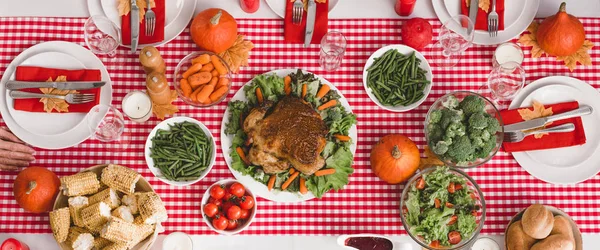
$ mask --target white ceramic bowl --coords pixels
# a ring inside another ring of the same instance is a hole
[[[380,107],[387,110],[395,112],[403,112],[411,110],[417,107],[426,100],[431,90],[433,83],[433,77],[432,70],[429,64],[425,58],[421,53],[410,47],[403,45],[388,45],[390,46],[383,47],[378,50],[370,56],[365,65],[363,71],[363,85],[370,99]],[[417,58],[421,60],[420,68],[427,71],[425,75],[426,79],[431,82],[424,89],[423,97],[419,100],[414,103],[407,106],[386,106],[381,103],[372,92],[372,89],[367,86],[367,77],[368,75],[367,70],[373,63],[375,58],[379,58],[386,52],[391,49],[395,49],[399,52],[405,55],[409,55],[414,51]]]
[[[256,215],[257,209],[257,204],[256,197],[252,191],[246,186],[244,186],[246,193],[254,199],[255,203],[253,207],[249,217],[243,225],[234,230],[217,230],[212,224],[204,213],[203,210],[204,205],[207,204],[210,197],[210,190],[213,186],[218,185],[224,185],[227,187],[236,182],[241,183],[234,179],[225,179],[216,182],[209,187],[204,194],[202,199],[200,208],[204,222],[214,231],[220,234],[225,235],[233,235],[237,234],[241,232],[250,226]]]
[[[173,117],[163,121],[153,128],[146,140],[144,153],[147,165],[150,170],[158,179],[167,184],[175,186],[188,186],[193,184],[199,181],[205,177],[209,172],[212,168],[215,163],[216,159],[216,145],[215,140],[213,136],[206,126],[205,126],[200,122],[195,119],[188,117]],[[152,139],[156,134],[159,129],[168,130],[170,125],[177,123],[185,122],[186,121],[199,125],[203,132],[210,138],[212,142],[212,146],[211,157],[209,165],[202,173],[198,178],[194,180],[184,181],[177,181],[169,180],[163,177],[160,169],[154,166],[154,160],[150,157],[151,153]]]

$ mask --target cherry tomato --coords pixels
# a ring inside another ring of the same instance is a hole
[[[454,206],[452,203],[448,202],[446,202],[445,205],[447,208],[453,208]]]
[[[419,177],[421,178],[418,178],[416,182],[416,186],[415,187],[420,190],[424,189],[425,188],[425,184],[426,184],[423,178]]]
[[[405,214],[409,213],[408,212],[408,208],[405,206],[402,207],[402,212]]]
[[[231,194],[228,190],[225,190],[225,191],[224,195],[222,199],[224,202],[228,201],[232,201],[235,197],[235,196]]]
[[[437,240],[432,241],[429,245],[431,247],[439,248],[440,246],[439,241]]]
[[[218,206],[212,203],[208,203],[203,207],[203,211],[205,215],[211,218],[215,216],[218,212]]]
[[[475,216],[476,217],[477,217],[477,213],[478,214],[476,210],[472,210],[471,213],[471,215]]]
[[[441,201],[437,198],[434,199],[435,208],[440,208],[441,206]]]
[[[221,200],[213,198],[214,197],[210,197],[208,201],[208,203],[211,203],[217,205],[215,206],[220,206],[222,204]]]
[[[241,198],[245,193],[245,189],[243,185],[239,183],[235,182],[237,183],[233,183],[229,188],[229,192],[239,198]]]
[[[447,188],[447,189],[450,194],[454,194],[456,190],[455,188],[455,184],[452,182],[450,182]]]
[[[476,196],[472,191],[470,194],[470,197],[474,200],[476,200],[477,197]]]
[[[456,185],[455,183],[455,190],[457,190],[457,191],[462,189],[463,188],[462,185],[457,183]]]
[[[452,215],[450,219],[447,224],[448,225],[452,225],[456,223],[458,219],[457,215]]]
[[[224,201],[222,204],[221,209],[222,212],[226,214],[228,212],[229,208],[235,205],[234,203],[228,201]]]
[[[227,211],[227,217],[231,220],[235,220],[239,219],[241,215],[241,211],[240,207],[234,205],[230,207],[225,211]]]
[[[237,220],[230,220],[232,219],[228,220],[227,230],[233,230],[237,228],[238,227],[238,223]]]
[[[223,216],[218,216],[213,219],[212,224],[217,230],[224,230],[227,228],[228,224],[228,220]]]
[[[241,209],[240,218],[241,219],[248,219],[250,215],[250,211],[245,209]]]
[[[448,240],[450,244],[456,244],[460,243],[461,239],[461,237],[460,233],[456,231],[453,231],[448,234]]]
[[[254,206],[254,200],[251,196],[247,195],[242,197],[240,203],[240,207],[243,209],[252,209]]]
[[[225,194],[225,191],[223,187],[219,185],[215,185],[210,188],[210,196],[218,200],[222,199]]]

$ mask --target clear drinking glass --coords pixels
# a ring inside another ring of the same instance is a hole
[[[86,44],[93,53],[99,55],[105,55],[113,59],[116,55],[117,49],[121,41],[120,30],[113,22],[106,17],[102,16],[92,16],[84,23],[84,36]]]
[[[462,53],[468,49],[472,44],[474,37],[474,25],[468,17],[463,15],[459,15],[453,17],[445,23],[441,28],[438,36],[438,40],[434,45],[430,47],[433,65],[443,67],[451,67],[456,65],[462,57]]]
[[[524,70],[519,63],[513,61],[509,61],[493,68],[488,77],[487,84],[481,87],[480,94],[491,100],[499,109],[503,109],[523,87],[526,79],[526,75]]]
[[[340,66],[342,62],[346,50],[347,42],[345,37],[342,33],[335,31],[331,31],[326,34],[322,39],[320,45],[320,65],[324,70],[329,71],[333,71],[337,70]]]
[[[86,118],[87,122],[89,128],[92,133],[92,137],[101,141],[105,142],[109,142],[119,140],[124,131],[125,126],[123,117],[122,113],[112,106],[100,104],[93,107],[88,113]]]

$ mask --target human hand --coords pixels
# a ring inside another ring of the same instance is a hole
[[[25,167],[29,166],[29,163],[35,160],[33,153],[35,152],[31,147],[27,146],[19,139],[11,133],[5,129],[0,128],[0,170],[15,170],[19,167]]]

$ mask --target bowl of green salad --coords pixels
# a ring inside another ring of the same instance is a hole
[[[428,168],[418,173],[409,180],[403,191],[400,203],[401,213],[401,220],[410,237],[425,249],[460,249],[472,245],[479,234],[484,224],[486,213],[485,199],[481,190],[474,180],[461,170],[444,166]]]
[[[446,165],[461,168],[469,168],[481,165],[492,159],[501,147],[503,140],[503,122],[498,110],[492,102],[477,93],[466,91],[457,91],[445,95],[435,101],[428,111],[424,124],[426,140],[432,152],[438,156]]]

